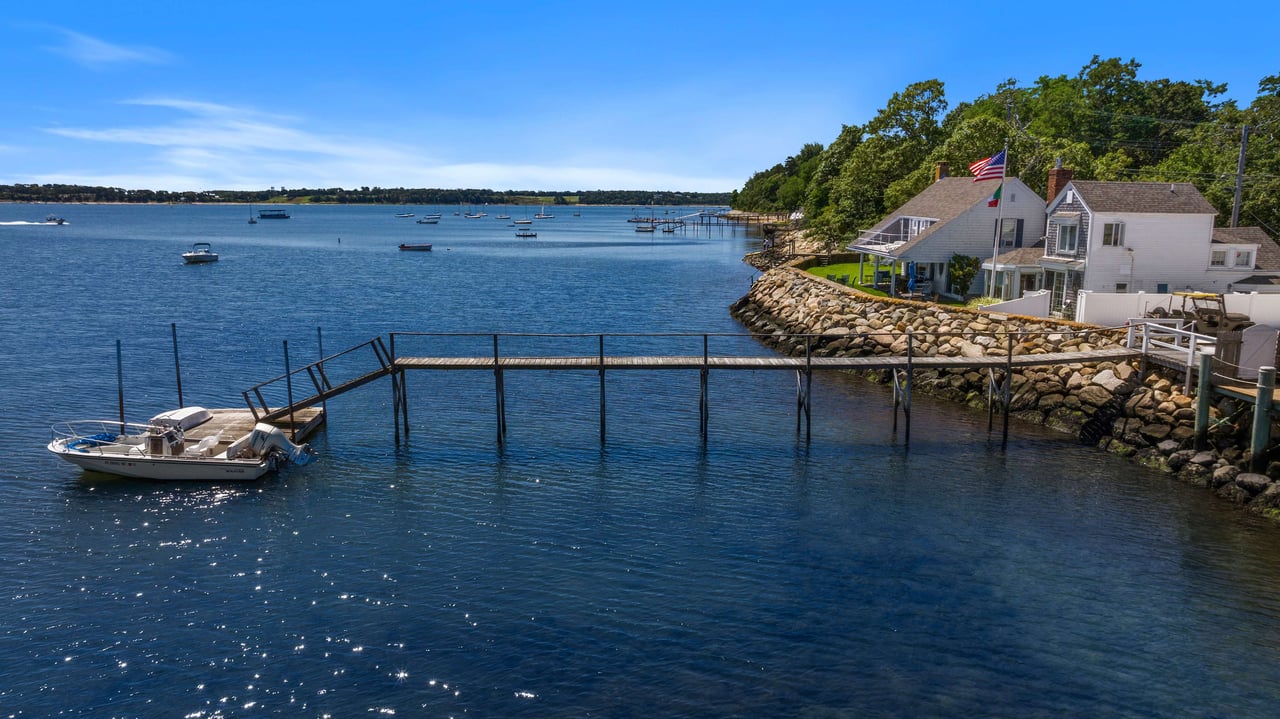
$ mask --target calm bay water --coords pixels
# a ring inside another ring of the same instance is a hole
[[[393,207],[302,207],[291,220],[247,225],[247,207],[0,206],[0,444],[1,524],[0,715],[21,717],[462,716],[498,717],[827,716],[1274,716],[1280,693],[1280,531],[1194,489],[1035,428],[1015,426],[1007,452],[987,435],[985,416],[917,397],[910,450],[890,431],[891,399],[883,388],[847,377],[816,375],[812,442],[795,435],[794,379],[783,373],[712,374],[710,442],[698,442],[696,373],[611,373],[608,444],[599,447],[595,375],[507,374],[508,445],[494,446],[492,376],[464,373],[410,375],[411,440],[395,447],[388,386],[381,382],[330,402],[330,425],[313,441],[321,460],[251,485],[168,485],[86,475],[43,450],[52,422],[116,414],[115,340],[122,339],[129,417],[142,419],[177,404],[169,323],[178,323],[186,403],[238,407],[240,391],[282,372],[284,339],[295,365],[315,358],[318,326],[329,353],[387,332],[740,332],[725,308],[748,290],[753,273],[739,258],[758,242],[733,231],[641,235],[625,222],[632,208],[588,208],[537,223],[538,239],[518,240],[505,221],[447,216],[435,227],[395,218]],[[184,267],[178,257],[193,241],[212,241],[221,262]],[[62,227],[20,224],[53,211],[70,220]],[[459,338],[447,349],[481,354],[492,344]],[[398,253],[397,243],[433,241],[433,253]],[[718,338],[723,347],[762,353],[749,339]]]

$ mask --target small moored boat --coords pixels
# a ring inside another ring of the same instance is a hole
[[[399,244],[399,250],[404,251],[432,251],[432,244],[426,243],[417,243],[413,244],[405,243]]]
[[[112,420],[91,420],[67,422],[53,427],[53,439],[46,448],[63,459],[87,470],[141,479],[204,481],[252,481],[290,462],[301,465],[310,462],[315,455],[308,445],[295,445],[278,427],[258,422],[249,433],[239,437],[224,438],[221,431],[200,433],[199,429],[214,416],[203,407],[186,407],[154,416],[147,423],[123,423]]]
[[[535,231],[527,229],[520,229],[515,232],[515,236],[519,238],[536,238],[537,234]]]
[[[416,224],[438,224],[440,218],[436,217],[425,216],[416,220]]]
[[[189,264],[197,264],[215,262],[219,260],[219,255],[212,251],[210,243],[206,242],[195,242],[190,251],[182,253],[183,260]]]
[[[258,215],[260,219],[289,219],[290,216],[287,210],[281,209],[271,209],[267,210],[259,210]]]
[[[398,218],[411,218],[416,215],[413,213],[397,213],[395,216]]]

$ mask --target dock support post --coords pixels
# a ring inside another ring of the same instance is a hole
[[[1263,455],[1270,437],[1270,415],[1275,385],[1276,367],[1260,367],[1257,385],[1257,397],[1255,405],[1252,427],[1250,468],[1255,472],[1260,471],[1264,468],[1263,461]]]
[[[700,435],[703,445],[707,444],[708,434],[709,412],[708,381],[709,373],[708,335],[703,334],[703,363],[700,374],[699,416],[700,422]]]
[[[909,446],[911,423],[911,398],[913,379],[913,368],[912,364],[913,350],[913,332],[908,328],[907,333],[906,381],[905,386],[905,395],[906,401],[904,407],[905,426],[904,439],[904,446]]]
[[[1199,363],[1196,404],[1194,448],[1199,451],[1207,449],[1207,437],[1210,409],[1212,401],[1212,364],[1214,359],[1213,355],[1201,354]]]
[[[598,339],[599,343],[598,347],[599,355],[599,409],[600,413],[599,420],[599,437],[602,447],[605,443],[606,439],[606,394],[604,350],[604,334],[599,334]]]
[[[408,417],[407,394],[407,373],[403,370],[397,371],[393,371],[393,376],[398,376],[398,382],[400,402],[400,410],[402,423],[402,430],[407,443],[410,431]]]
[[[811,337],[806,335],[806,362],[804,370],[797,370],[797,402],[796,431],[798,435],[801,430],[801,422],[803,417],[806,442],[811,438],[811,411],[812,357]]]
[[[996,383],[994,367],[988,367],[987,395],[988,411],[988,433],[992,433],[994,426]]]
[[[401,423],[402,407],[401,403],[402,393],[399,384],[400,377],[397,376],[397,373],[393,370],[390,375],[391,382],[394,434],[396,446],[399,447],[401,440]]]
[[[321,327],[317,326],[318,357],[317,368],[321,377],[324,378],[323,365],[324,356],[322,333]],[[322,395],[321,403],[322,411],[327,419],[327,395]],[[328,387],[324,387],[327,393]]]
[[[178,408],[184,407],[179,358],[177,334],[176,329],[176,323],[171,323],[173,349],[175,368],[176,384],[178,399]]]
[[[506,430],[505,407],[505,394],[503,376],[499,354],[498,335],[494,334],[493,339],[494,373],[495,375],[496,427],[497,441],[500,446],[504,445]]]
[[[293,405],[293,395],[289,354],[287,340],[283,340],[283,347],[286,384],[290,426],[290,441],[296,440],[296,426],[294,418]]]
[[[1002,450],[1007,448],[1009,428],[1009,416],[1011,408],[1011,389],[1013,369],[1013,357],[1014,341],[1012,333],[1007,333],[1007,340],[1006,370],[1005,374],[1003,397],[1003,407]]]
[[[117,371],[118,389],[118,401],[120,428],[120,435],[125,435],[124,385],[123,380],[122,351],[122,347],[121,340],[117,339],[116,346]]]

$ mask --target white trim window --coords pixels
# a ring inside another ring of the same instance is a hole
[[[1056,254],[1061,255],[1075,255],[1078,248],[1078,244],[1079,226],[1075,224],[1059,224],[1056,250]]]
[[[1237,251],[1234,258],[1234,268],[1252,268],[1253,264],[1252,257],[1252,252],[1248,251]]]
[[[1226,250],[1213,250],[1211,253],[1210,267],[1226,267],[1227,255]]]
[[[1124,222],[1108,222],[1103,225],[1102,240],[1102,245],[1112,247],[1122,247],[1124,243]]]

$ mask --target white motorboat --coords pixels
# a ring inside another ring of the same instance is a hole
[[[258,422],[249,433],[239,437],[223,437],[222,432],[204,433],[202,438],[188,442],[187,434],[208,422],[214,415],[203,407],[186,407],[157,415],[144,424],[102,420],[86,420],[63,423],[53,427],[53,439],[46,448],[66,461],[91,471],[144,479],[202,481],[253,481],[289,462],[302,465],[315,457],[308,444],[296,445],[278,427]]]
[[[212,251],[210,243],[206,242],[199,242],[194,243],[191,250],[182,254],[184,261],[189,264],[194,264],[214,262],[219,260],[218,254]]]

